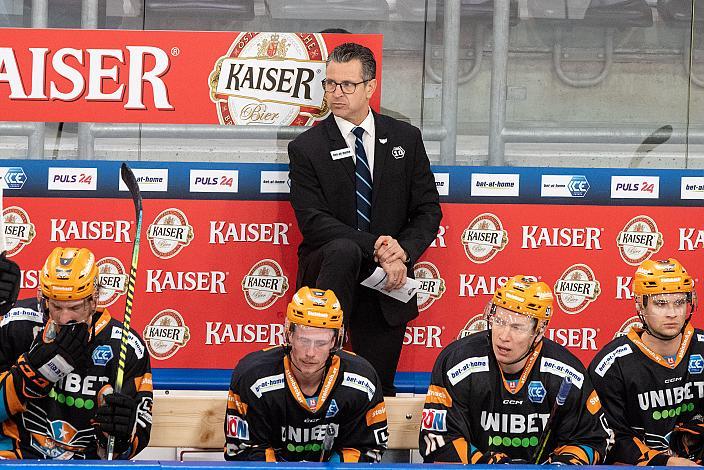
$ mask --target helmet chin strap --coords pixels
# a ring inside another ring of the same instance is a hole
[[[644,294],[643,299],[643,303],[641,307],[636,300],[636,308],[638,316],[643,326],[643,330],[651,336],[662,341],[670,341],[676,338],[682,334],[689,323],[692,317],[693,312],[691,296],[687,298],[690,299],[690,313],[679,332],[673,335],[668,336],[657,333],[650,328],[645,319],[645,316],[642,312],[647,304],[648,300]]]
[[[644,332],[657,339],[664,341],[670,341],[676,338],[682,334],[689,323],[692,315],[690,314],[680,330],[680,331],[673,335],[668,335],[668,336],[657,333],[650,328],[645,319],[645,317],[639,309],[638,315],[643,327]]]
[[[290,363],[292,364],[295,369],[296,369],[302,374],[304,373],[296,363],[293,359],[293,356],[289,353],[291,353],[291,349],[289,346],[286,350],[286,354],[289,358]],[[316,373],[322,370],[327,370],[331,364],[333,354],[330,354],[328,358],[322,367],[321,367],[313,372]]]

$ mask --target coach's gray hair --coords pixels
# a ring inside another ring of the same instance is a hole
[[[331,62],[344,63],[357,59],[361,62],[362,68],[362,78],[366,81],[373,79],[376,75],[376,62],[372,51],[368,48],[360,44],[348,42],[339,45],[335,47],[326,60],[326,65]]]

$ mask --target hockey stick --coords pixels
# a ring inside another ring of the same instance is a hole
[[[136,226],[135,239],[133,247],[130,271],[128,279],[125,310],[121,338],[120,351],[115,385],[114,389],[116,393],[120,393],[122,389],[126,359],[127,348],[130,326],[137,270],[142,220],[142,200],[138,184],[132,171],[127,164],[123,162],[121,166],[121,177],[130,192],[134,203],[136,220]],[[109,435],[107,446],[107,460],[112,460],[115,442],[115,435]]]
[[[565,402],[571,389],[572,383],[571,379],[569,377],[565,376],[562,382],[551,411],[542,434],[533,456],[531,462],[535,464],[540,464],[540,461],[544,453],[545,448],[551,436],[553,423],[558,410]]]
[[[321,451],[320,462],[326,462],[327,453],[331,451],[333,446],[335,435],[335,431],[334,427],[331,423],[327,423],[326,429]]]

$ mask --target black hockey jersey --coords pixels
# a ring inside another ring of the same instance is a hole
[[[601,463],[608,448],[610,433],[597,395],[582,364],[563,347],[544,338],[530,355],[523,370],[516,381],[507,381],[491,350],[489,332],[482,331],[453,342],[442,351],[434,366],[423,412],[419,442],[420,452],[426,462],[503,463],[511,459],[530,461],[535,452],[564,377],[569,376],[573,384],[566,401],[558,410],[551,435],[541,460],[552,463],[597,464]]]
[[[680,346],[674,360],[669,361],[648,348],[641,340],[642,329],[632,328],[627,335],[612,340],[595,356],[590,365],[589,372],[595,387],[603,401],[608,420],[616,435],[616,442],[606,462],[622,463],[632,465],[665,465],[670,455],[669,446],[669,437],[676,423],[690,420],[694,415],[704,413],[704,331],[686,325]]]
[[[36,310],[36,298],[20,302],[0,320],[0,393],[2,400],[0,407],[0,420],[2,424],[0,435],[0,457],[9,458],[54,459],[93,459],[104,458],[105,449],[98,449],[96,432],[90,422],[96,413],[98,392],[107,384],[114,386],[121,340],[122,323],[112,318],[106,309],[95,314],[94,334],[83,364],[57,382],[45,398],[29,398],[23,389],[23,376],[18,370],[23,359],[19,357],[30,350],[36,336],[40,336],[44,326],[44,316]],[[130,447],[119,458],[131,458],[148,445],[152,420],[151,412],[153,396],[149,354],[143,342],[135,331],[130,330],[122,393],[135,397],[138,403],[136,431]]]
[[[349,352],[341,351],[333,356],[317,396],[313,398],[303,395],[290,369],[291,365],[283,347],[275,347],[246,355],[233,371],[228,398],[225,425],[225,459],[230,460],[288,461],[319,461],[324,442],[332,443],[331,452],[326,452],[325,461],[334,452],[345,462],[378,462],[387,445],[388,436],[385,403],[377,374],[366,360]]]

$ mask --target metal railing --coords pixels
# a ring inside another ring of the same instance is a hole
[[[495,0],[493,23],[493,39],[488,157],[488,165],[505,165],[505,145],[509,142],[540,143],[640,143],[652,133],[652,129],[635,127],[625,129],[601,128],[572,128],[506,127],[506,105],[509,41],[510,0]],[[78,123],[78,158],[83,159],[95,159],[96,138],[134,138],[223,139],[291,139],[305,131],[307,127],[269,126],[173,125]],[[439,126],[424,126],[422,130],[425,141],[440,141],[440,164],[457,164],[457,121],[459,85],[467,80],[466,74],[459,78],[460,22],[460,0],[446,0],[444,4],[441,118]],[[0,123],[0,135],[28,136],[28,158],[43,158],[45,149],[45,123]],[[98,27],[98,0],[83,0],[81,23],[84,29],[93,29]],[[39,28],[48,26],[48,0],[32,0],[32,26]],[[684,131],[674,131],[669,142],[704,143],[704,130],[692,130],[688,139]],[[473,54],[475,63],[481,59],[481,48]]]

